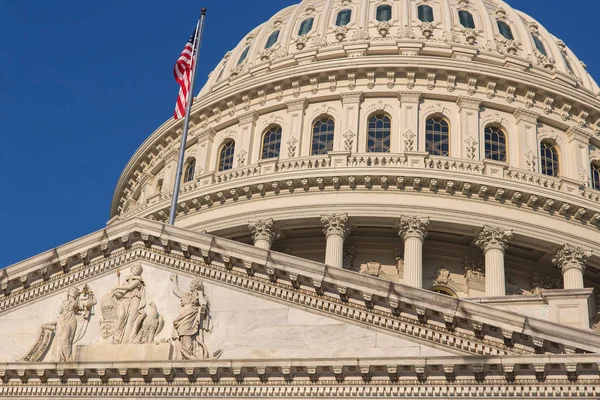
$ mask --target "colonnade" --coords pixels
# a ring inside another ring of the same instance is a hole
[[[489,297],[506,296],[505,253],[513,236],[513,231],[491,226],[484,226],[477,238],[476,245],[482,249],[485,260],[485,294]],[[429,219],[416,216],[400,216],[398,234],[404,242],[404,270],[403,283],[408,286],[423,288],[423,245],[428,233]],[[331,267],[342,268],[343,262],[344,242],[351,231],[349,218],[347,214],[322,215],[321,220],[324,227],[323,231],[326,238],[326,247],[325,264]],[[553,263],[562,270],[564,289],[577,289],[584,288],[583,277],[587,261],[592,252],[586,252],[580,248],[565,244],[558,251],[553,259]],[[268,219],[249,223],[249,227],[252,232],[255,246],[269,251],[273,242],[281,236],[278,226],[272,219]]]

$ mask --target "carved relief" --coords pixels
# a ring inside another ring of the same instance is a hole
[[[296,137],[292,137],[287,141],[288,147],[288,157],[292,158],[295,157],[296,153],[297,146],[298,140]]]
[[[343,134],[344,140],[345,151],[352,151],[354,137],[356,136],[352,129],[348,129],[344,135]]]
[[[536,272],[533,276],[532,281],[532,287],[531,294],[540,294],[543,290],[547,290],[558,289],[562,288],[562,284],[560,280],[552,278],[545,274],[540,274]]]
[[[572,246],[568,244],[566,244],[559,249],[552,261],[557,267],[561,268],[563,273],[564,273],[570,269],[578,269],[582,271],[585,269],[587,260],[592,256],[592,251],[585,251],[581,248]]]
[[[485,251],[493,249],[504,251],[506,250],[508,243],[511,239],[513,235],[511,230],[506,231],[500,228],[485,225],[483,229],[478,238],[476,245]]]
[[[324,215],[321,217],[321,221],[324,225],[324,231],[323,231],[326,236],[332,235],[336,235],[341,236],[345,238],[350,233],[351,229],[349,225],[349,219],[347,214],[335,214],[333,215]]]
[[[173,322],[173,338],[175,346],[175,359],[182,360],[191,360],[214,359],[219,358],[222,354],[222,350],[218,350],[211,355],[205,343],[205,336],[212,331],[212,320],[210,314],[210,302],[205,293],[203,282],[199,279],[195,279],[191,282],[189,291],[185,292],[180,289],[178,283],[178,278],[175,274],[171,276],[173,294],[180,299],[180,312]]]
[[[410,217],[402,216],[399,223],[399,235],[405,240],[411,237],[415,237],[424,240],[427,235],[427,231],[429,224],[429,218]]]
[[[354,270],[353,263],[355,256],[355,247],[353,246],[345,246],[343,252],[343,268],[346,269],[350,270]]]
[[[409,129],[404,133],[405,141],[405,151],[409,152],[414,151],[416,135]]]

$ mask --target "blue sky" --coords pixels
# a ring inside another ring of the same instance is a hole
[[[122,169],[139,145],[172,114],[178,89],[172,75],[173,65],[195,25],[199,9],[203,6],[209,8],[196,88],[202,87],[207,75],[227,51],[234,47],[245,34],[280,9],[298,2],[294,0],[226,1],[103,0],[99,1],[64,0],[0,0],[0,168],[2,179],[0,190],[0,269],[104,227],[107,220],[113,191]],[[592,75],[600,80],[600,57],[597,50],[596,16],[600,10],[600,2],[596,0],[574,0],[570,2],[555,0],[509,0],[509,4],[533,16],[555,35],[564,40],[587,65]]]

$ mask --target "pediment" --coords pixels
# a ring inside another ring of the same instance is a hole
[[[73,288],[94,293],[96,304],[91,310],[85,333],[75,332],[74,357],[87,346],[110,345],[114,341],[104,320],[103,299],[132,274],[132,267],[142,266],[146,300],[145,312],[152,314],[150,304],[155,303],[163,328],[151,341],[154,347],[138,343],[128,343],[123,358],[138,356],[140,346],[145,347],[142,353],[153,353],[148,359],[176,359],[180,352],[172,339],[178,337],[173,321],[182,313],[181,301],[174,294],[170,277],[177,274],[182,294],[189,293],[188,287],[194,278],[202,281],[211,316],[202,324],[210,324],[212,329],[203,331],[204,355],[195,352],[197,358],[218,357],[224,359],[346,357],[477,355],[529,355],[540,351],[560,353],[578,352],[597,353],[600,343],[598,335],[501,311],[482,305],[392,283],[340,269],[329,269],[324,265],[227,240],[147,221],[133,220],[81,239],[53,252],[68,267],[50,274],[42,274],[38,271],[56,263],[51,254],[44,254],[4,271],[9,288],[0,299],[0,328],[9,339],[0,343],[1,361],[14,362],[29,354],[27,361],[52,361],[56,337],[51,324],[57,320],[59,310]],[[109,326],[116,323],[113,309]],[[100,253],[92,253],[97,248],[106,249]]]

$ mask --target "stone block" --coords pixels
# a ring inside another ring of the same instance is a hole
[[[146,344],[107,344],[80,345],[75,347],[75,361],[82,362],[93,362],[112,361],[116,360],[123,361],[164,361],[171,360],[173,355],[172,343]]]

